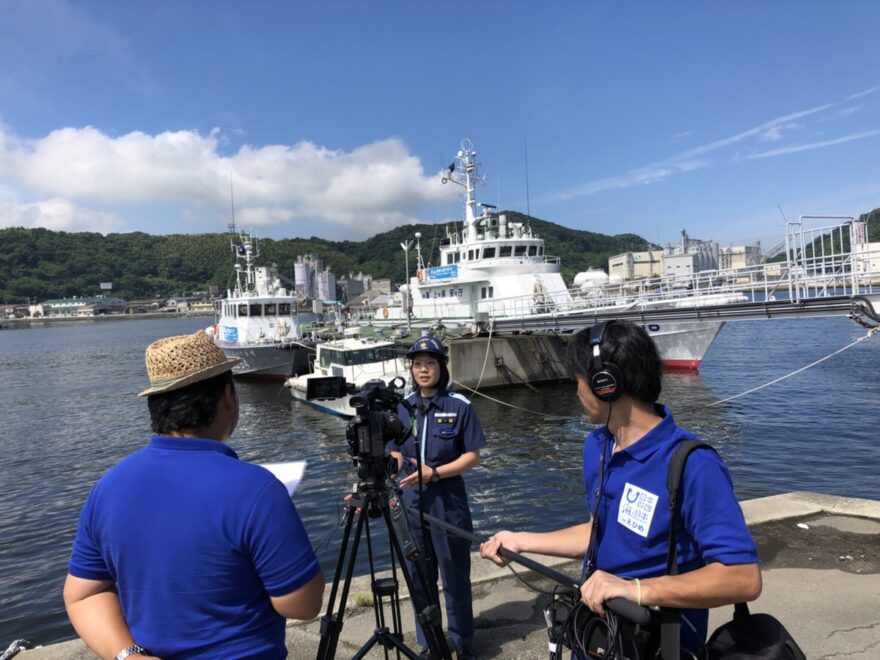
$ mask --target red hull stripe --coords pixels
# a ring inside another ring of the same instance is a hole
[[[663,365],[666,369],[675,370],[697,370],[701,360],[698,358],[694,358],[690,359],[663,359]]]

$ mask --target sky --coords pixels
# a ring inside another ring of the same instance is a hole
[[[725,245],[761,243],[767,249],[784,239],[785,221],[804,215],[858,215],[880,206],[880,50],[877,45],[880,3],[870,0],[693,2],[647,1],[322,2],[191,0],[141,2],[0,0],[0,226],[44,227],[64,231],[184,233],[224,232],[233,214],[238,225],[266,238],[311,237],[360,240],[396,226],[417,222],[447,223],[464,215],[458,188],[440,182],[463,138],[471,139],[487,182],[476,191],[479,200],[574,228],[610,234],[632,232],[660,245],[677,241],[681,231]]]

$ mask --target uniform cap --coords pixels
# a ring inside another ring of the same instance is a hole
[[[411,348],[406,354],[406,358],[412,359],[416,354],[423,353],[434,355],[445,360],[447,356],[445,347],[439,339],[433,336],[424,336],[415,340]]]

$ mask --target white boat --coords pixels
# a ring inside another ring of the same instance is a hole
[[[483,179],[477,172],[476,153],[469,139],[464,139],[456,156],[458,167],[453,163],[443,181],[463,186],[465,193],[465,218],[460,232],[449,229],[439,248],[439,265],[425,264],[418,242],[416,247],[417,263],[416,274],[403,289],[404,305],[377,309],[370,322],[376,325],[401,324],[405,322],[419,326],[432,325],[440,321],[447,327],[461,326],[486,327],[493,321],[511,321],[543,318],[583,318],[583,328],[596,322],[596,317],[613,318],[614,312],[645,306],[621,286],[618,294],[603,292],[596,271],[585,273],[574,289],[567,288],[560,271],[560,258],[546,254],[544,240],[535,235],[528,224],[508,221],[506,215],[496,213],[493,206],[476,202],[475,187]],[[654,340],[666,367],[695,369],[722,326],[720,321],[660,321],[643,323]],[[692,296],[689,303],[682,303],[670,295],[661,299],[652,299],[646,306],[651,309],[683,304],[693,306],[718,303],[718,298],[701,302]],[[569,320],[565,332],[570,333],[579,328]],[[745,300],[745,296],[735,294],[735,300]]]
[[[346,338],[340,340],[318,344],[312,372],[290,378],[285,383],[294,398],[323,411],[345,417],[352,417],[357,413],[349,404],[350,395],[360,389],[369,381],[378,379],[388,384],[392,379],[401,378],[405,383],[410,377],[403,357],[399,354],[392,341],[355,338]],[[342,377],[349,386],[343,390],[327,378]],[[318,398],[308,398],[310,388]]]
[[[255,263],[259,255],[256,239],[248,232],[241,231],[233,241],[232,248],[236,258],[235,269],[235,288],[227,291],[227,297],[215,302],[215,324],[206,330],[228,357],[237,357],[243,359],[233,370],[235,377],[285,380],[291,376],[308,371],[309,355],[315,349],[304,340],[302,326],[317,321],[318,315],[298,308],[302,301],[284,286],[275,266],[256,267]]]

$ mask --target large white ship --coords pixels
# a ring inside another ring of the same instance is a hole
[[[476,202],[475,188],[481,177],[477,171],[476,153],[469,139],[465,139],[443,182],[463,186],[465,201],[465,214],[460,232],[449,228],[439,247],[439,264],[432,265],[424,261],[420,244],[416,245],[417,264],[416,273],[402,289],[403,305],[376,309],[372,323],[383,324],[408,322],[416,325],[441,323],[446,327],[457,326],[491,327],[492,322],[563,316],[575,313],[585,318],[593,308],[603,318],[632,307],[632,298],[622,294],[619,298],[597,300],[595,293],[580,288],[569,290],[561,277],[559,257],[546,255],[544,241],[525,223],[508,221],[506,215],[495,212],[494,207]],[[666,366],[695,370],[723,324],[719,321],[668,321],[644,323],[645,327],[656,343]],[[723,300],[713,299],[711,305],[743,300],[741,294],[731,294]],[[652,302],[652,307],[681,304],[677,301],[660,299]],[[565,333],[576,331],[568,324]]]
[[[243,359],[233,370],[234,376],[284,380],[299,373],[306,373],[309,369],[308,354],[314,352],[313,346],[304,342],[302,326],[316,321],[319,315],[297,308],[301,300],[284,286],[275,266],[255,266],[259,251],[256,241],[250,232],[243,231],[234,236],[232,248],[236,258],[235,269],[235,288],[227,291],[227,297],[215,302],[215,323],[209,330],[216,344],[229,357],[237,357]]]

